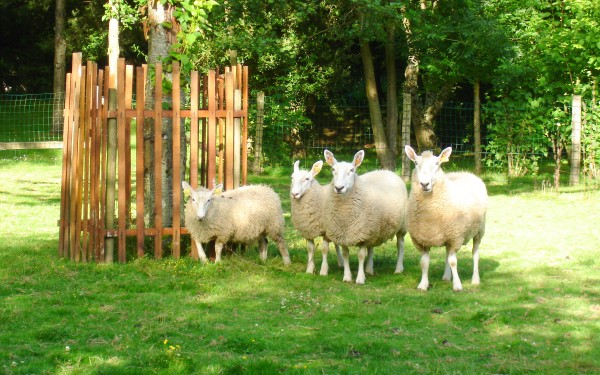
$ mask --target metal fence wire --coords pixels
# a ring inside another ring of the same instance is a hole
[[[63,109],[64,107],[64,94],[43,93],[45,94],[4,94],[0,95],[0,142],[35,142],[58,141],[62,140]]]

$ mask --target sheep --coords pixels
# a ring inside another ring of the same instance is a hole
[[[352,282],[352,276],[349,265],[349,246],[359,246],[358,256],[359,266],[356,280],[356,284],[364,284],[366,279],[364,265],[365,255],[369,254],[366,271],[372,274],[372,260],[373,248],[396,236],[398,255],[396,274],[403,271],[404,237],[406,233],[405,216],[407,197],[407,189],[402,179],[393,172],[381,170],[370,172],[361,176],[356,173],[357,168],[361,165],[364,158],[364,151],[360,150],[356,153],[352,162],[338,162],[331,151],[325,149],[324,154],[326,162],[332,167],[333,173],[332,183],[325,199],[324,218],[326,237],[343,248],[344,266],[344,274],[343,281]]]
[[[314,163],[310,171],[299,169],[299,160],[294,163],[294,170],[291,177],[290,199],[291,203],[291,217],[294,228],[307,240],[308,254],[308,259],[306,273],[313,273],[315,265],[313,256],[315,247],[314,240],[317,237],[323,237],[322,248],[322,262],[320,271],[320,275],[328,275],[328,264],[327,257],[329,249],[329,241],[325,234],[324,228],[322,220],[322,215],[325,191],[331,187],[321,185],[315,178],[322,168],[323,162],[320,160]],[[343,260],[339,246],[335,245],[339,266],[343,265]]]
[[[215,192],[222,189],[222,184],[217,185],[211,190],[201,187],[195,190],[186,182],[182,181],[183,189],[190,192],[190,198],[187,203],[185,213],[185,221],[192,238],[196,243],[201,261],[205,263],[207,259],[201,244],[215,239],[215,262],[219,262],[221,258],[222,246],[228,242],[249,245],[258,240],[260,259],[264,261],[267,257],[267,236],[274,240],[277,244],[285,265],[289,265],[291,261],[284,239],[284,219],[280,199],[276,192],[269,187],[261,185],[250,185],[217,194]]]
[[[480,178],[467,172],[444,173],[440,165],[449,160],[452,151],[451,147],[445,148],[437,158],[431,151],[425,151],[420,156],[407,144],[404,152],[416,164],[412,176],[412,184],[407,211],[407,228],[415,247],[422,253],[421,262],[422,277],[417,289],[426,292],[429,286],[428,271],[430,260],[429,251],[431,246],[446,246],[446,262],[443,280],[452,281],[454,292],[462,291],[463,289],[457,270],[457,251],[470,240],[473,239],[473,268],[472,285],[479,285],[479,246],[485,231],[487,200],[486,186]]]

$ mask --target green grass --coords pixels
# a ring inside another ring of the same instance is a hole
[[[119,374],[158,373],[162,374],[313,373],[340,374],[386,373],[511,373],[598,373],[600,369],[600,233],[597,222],[600,205],[600,192],[591,188],[567,188],[557,194],[531,179],[511,180],[495,175],[485,176],[491,195],[487,232],[481,247],[481,286],[471,286],[472,262],[468,247],[459,252],[459,271],[466,291],[453,294],[450,283],[442,282],[444,249],[433,250],[430,270],[431,290],[425,294],[415,290],[420,278],[419,256],[407,236],[405,273],[394,276],[395,258],[393,240],[376,249],[375,274],[362,286],[342,282],[342,270],[337,268],[334,254],[330,254],[330,276],[305,275],[306,247],[289,223],[288,170],[282,168],[251,179],[274,186],[282,198],[288,226],[286,236],[294,264],[285,268],[274,245],[269,245],[269,260],[260,263],[256,249],[226,256],[221,264],[202,265],[187,258],[157,260],[142,258],[124,264],[76,264],[57,256],[60,179],[60,158],[53,153],[0,161],[0,369],[5,374]],[[356,255],[352,253],[352,268],[356,276]]]

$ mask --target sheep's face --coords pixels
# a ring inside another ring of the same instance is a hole
[[[300,170],[299,167],[299,161],[294,162],[294,171],[291,177],[291,185],[290,194],[293,199],[300,199],[310,188],[313,182],[315,177],[320,171],[324,162],[318,161],[314,163],[312,168],[310,171]]]
[[[185,182],[181,182],[184,189],[190,191],[190,201],[197,220],[202,221],[206,216],[208,212],[211,202],[212,198],[216,191],[222,189],[222,184],[217,185],[211,190],[201,187],[195,190],[188,184]]]
[[[324,153],[327,162],[332,168],[332,176],[333,174],[332,185],[335,193],[340,194],[344,194],[351,190],[354,184],[356,176],[356,170],[361,164],[364,158],[364,151],[362,150],[356,153],[353,162],[339,162],[335,159],[333,153],[326,149]]]
[[[413,173],[413,188],[421,188],[422,192],[427,193],[432,193],[436,180],[436,178],[441,170],[441,164],[449,160],[449,157],[452,151],[450,147],[444,149],[440,155],[436,156],[430,151],[424,151],[421,155],[417,155],[415,151],[409,145],[405,146],[406,155],[415,163],[415,169]]]

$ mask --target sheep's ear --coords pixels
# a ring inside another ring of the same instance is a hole
[[[354,157],[353,164],[355,167],[355,168],[359,167],[362,163],[364,159],[364,150],[361,150],[357,152]]]
[[[452,152],[452,148],[450,147],[448,147],[442,151],[439,157],[440,161],[440,163],[448,162],[449,160],[449,158]]]
[[[210,195],[215,195],[213,194],[222,192],[223,184],[222,183],[215,186],[214,187],[211,191],[212,194]]]
[[[405,145],[405,152],[409,159],[415,162],[417,157],[415,150],[409,145]]]
[[[182,186],[185,192],[186,191],[192,191],[192,189],[190,185],[185,181],[182,181]]]
[[[317,175],[321,170],[323,165],[323,161],[319,160],[313,164],[311,171],[313,177]]]
[[[300,161],[298,160],[296,161],[295,162],[293,166],[294,168],[294,172],[298,172],[299,170],[299,163]]]
[[[337,162],[332,152],[326,149],[324,152],[325,161],[331,166],[335,165]]]

